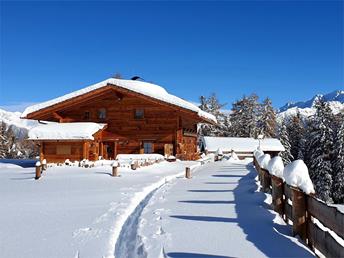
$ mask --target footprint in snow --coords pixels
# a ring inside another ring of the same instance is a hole
[[[81,228],[73,232],[73,238],[77,237],[83,234],[87,233],[93,229],[88,227],[86,228]]]
[[[156,234],[157,235],[163,235],[165,233],[161,226],[160,226],[157,231]]]

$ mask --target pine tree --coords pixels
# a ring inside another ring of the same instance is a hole
[[[207,112],[215,116],[218,122],[218,125],[201,124],[199,128],[199,134],[203,136],[226,136],[227,133],[228,135],[228,130],[226,122],[226,115],[223,113],[222,108],[227,104],[221,104],[215,94],[214,93],[208,98],[207,98],[203,96],[200,97],[200,104],[199,108],[202,110]]]
[[[291,118],[291,120],[288,124],[287,129],[289,134],[291,147],[291,153],[295,160],[296,159],[303,159],[304,147],[305,147],[304,136],[304,128],[299,111],[297,111],[297,114]]]
[[[284,165],[286,165],[291,162],[292,159],[293,161],[293,157],[291,154],[291,147],[288,133],[285,121],[283,119],[282,122],[279,128],[278,136],[281,142],[285,149],[280,155],[283,161]]]
[[[335,156],[334,154],[333,169],[333,200],[335,203],[344,204],[344,117],[342,114],[342,117],[340,121],[340,126],[338,126],[336,133],[334,148]]]
[[[310,158],[309,162],[310,176],[315,186],[316,193],[318,197],[326,202],[332,202],[332,196],[333,172],[331,161],[333,148],[334,145],[333,140],[333,131],[331,127],[331,121],[333,120],[333,116],[332,112],[327,103],[320,99],[315,103],[316,113],[313,119],[313,130],[310,135]]]
[[[265,137],[272,138],[276,137],[276,124],[277,126],[276,119],[276,113],[272,106],[272,101],[268,98],[266,98],[263,102],[261,106],[261,112],[259,119],[259,126],[260,134],[263,134]]]
[[[6,136],[7,136],[6,130],[6,126],[4,122],[2,121],[0,124],[0,158],[5,159],[7,155],[7,149],[8,141]]]
[[[233,103],[232,110],[230,117],[230,123],[231,127],[230,128],[231,136],[242,137],[251,137],[256,138],[259,133],[258,126],[257,128],[259,106],[258,101],[258,96],[254,94],[250,95],[252,96],[247,97],[245,96],[241,99]]]

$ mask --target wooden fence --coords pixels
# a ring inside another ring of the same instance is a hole
[[[303,242],[313,250],[317,250],[327,257],[344,257],[344,247],[335,239],[340,237],[342,242],[344,238],[344,214],[335,207],[328,206],[323,202],[310,195],[305,194],[299,189],[291,186],[285,183],[280,178],[270,175],[268,171],[260,167],[256,159],[254,157],[254,164],[258,173],[259,180],[263,191],[272,195],[272,206],[273,210],[280,214],[287,224],[291,224],[293,235],[299,235]],[[336,235],[327,231],[332,230]]]

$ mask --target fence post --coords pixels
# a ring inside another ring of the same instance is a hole
[[[293,231],[293,236],[298,235],[299,235],[302,240],[306,242],[307,236],[307,228],[306,207],[306,195],[300,190],[294,187],[291,187],[292,195],[292,209]]]
[[[130,165],[132,170],[136,170],[137,166],[136,167],[136,162],[135,161],[131,161],[131,164]]]
[[[186,167],[185,172],[185,177],[188,179],[192,178],[191,177],[191,171],[190,167]]]
[[[267,193],[270,192],[271,179],[270,175],[267,170],[263,169],[261,169],[262,173],[262,184],[263,192]]]
[[[273,175],[271,179],[272,187],[272,203],[274,211],[281,215],[283,218],[284,213],[284,209],[283,196],[284,192],[283,181],[282,179],[277,177]]]
[[[114,163],[113,161],[112,168],[112,176],[114,177],[118,177],[119,175],[119,168],[118,170],[119,165],[117,161],[115,161]]]
[[[42,162],[42,171],[47,170],[47,163],[46,159],[43,159]]]
[[[35,178],[36,180],[40,178],[41,176],[41,168],[42,170],[41,162],[39,161],[37,161],[35,165]]]

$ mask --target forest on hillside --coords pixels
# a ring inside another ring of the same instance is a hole
[[[302,159],[308,167],[310,176],[315,187],[317,197],[329,203],[344,203],[344,113],[334,115],[330,108],[329,103],[321,99],[316,100],[315,107],[316,111],[314,115],[307,118],[301,117],[299,111],[296,115],[289,117],[281,117],[277,118],[277,111],[273,108],[271,100],[267,98],[260,103],[257,95],[253,94],[249,96],[245,96],[232,104],[231,112],[226,112],[223,109],[226,104],[221,104],[215,94],[208,97],[200,96],[200,107],[201,109],[214,115],[218,121],[218,125],[212,125],[202,124],[199,131],[200,136],[209,136],[248,137],[257,138],[258,135],[262,135],[267,138],[272,137],[279,138],[286,150],[281,156],[285,165],[297,159]]]

